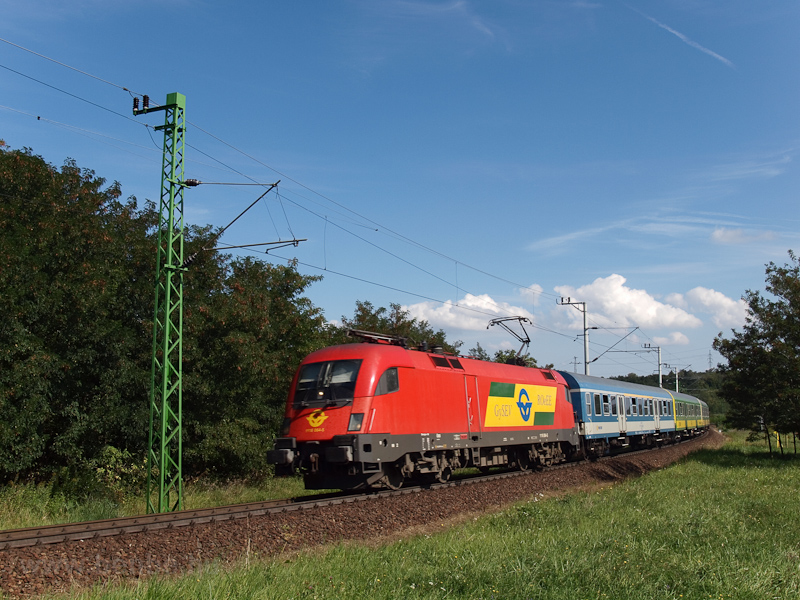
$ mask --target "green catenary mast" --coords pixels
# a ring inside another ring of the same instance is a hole
[[[150,108],[148,96],[143,97],[143,108],[139,109],[138,97],[134,99],[134,115],[163,110],[165,114],[164,126],[154,128],[164,130],[164,142],[156,273],[151,390],[150,395],[150,421],[147,486],[147,513],[174,511],[183,509],[182,485],[182,356],[184,217],[183,203],[184,173],[185,96],[179,93],[172,93],[167,95],[166,105]]]

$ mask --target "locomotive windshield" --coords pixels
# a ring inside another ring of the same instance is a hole
[[[307,364],[302,367],[294,395],[294,404],[296,408],[315,407],[313,408],[343,406],[353,401],[357,376],[362,360],[341,360]]]

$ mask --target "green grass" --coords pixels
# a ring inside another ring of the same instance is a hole
[[[452,528],[440,523],[438,531],[372,547],[347,543],[287,558],[248,562],[231,569],[213,564],[200,572],[174,579],[152,579],[130,587],[114,585],[75,596],[82,598],[228,598],[245,599],[332,598],[613,599],[786,599],[800,596],[800,459],[769,457],[763,444],[746,443],[743,435],[737,435],[720,450],[698,452],[678,464],[625,483],[550,499],[538,498]]]
[[[117,501],[106,498],[75,499],[71,494],[60,491],[51,484],[13,484],[0,488],[0,530],[131,516],[144,514],[146,510],[143,492],[129,495]],[[186,509],[193,509],[307,495],[300,478],[267,478],[256,483],[236,482],[221,484],[200,481],[186,483],[184,490],[184,505]]]

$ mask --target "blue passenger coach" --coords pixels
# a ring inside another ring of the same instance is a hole
[[[580,433],[584,440],[586,454],[599,456],[608,452],[611,447],[636,446],[649,446],[675,439],[674,395],[665,389],[621,381],[560,371],[569,385],[571,399]],[[698,406],[705,405],[700,400],[681,394],[685,398],[691,398]]]

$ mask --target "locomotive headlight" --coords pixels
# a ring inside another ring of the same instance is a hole
[[[348,431],[359,431],[361,430],[364,414],[362,413],[354,413],[351,414],[348,426]]]

